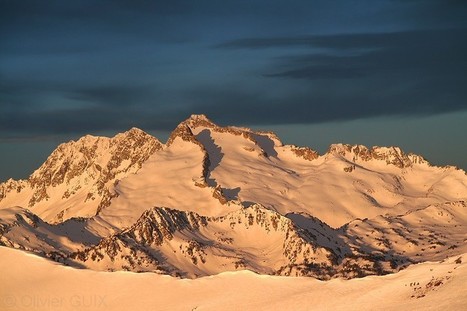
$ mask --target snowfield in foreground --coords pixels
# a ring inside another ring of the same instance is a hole
[[[319,281],[313,278],[299,277],[264,276],[248,271],[227,272],[212,276],[195,279],[180,279],[169,276],[149,273],[115,272],[102,272],[75,269],[58,264],[25,252],[0,246],[0,268],[2,272],[0,278],[0,310],[7,310],[358,310],[465,310],[467,304],[467,254],[450,258],[442,262],[428,262],[415,265],[395,274],[383,276],[374,276],[349,280],[335,279],[328,281]]]

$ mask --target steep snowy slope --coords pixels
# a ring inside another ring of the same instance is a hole
[[[369,149],[363,146],[332,145],[327,153],[321,156],[309,149],[285,145],[272,133],[256,132],[244,128],[220,127],[214,124],[204,116],[193,116],[185,122],[192,130],[208,151],[210,158],[215,159],[211,164],[209,178],[211,182],[245,203],[256,202],[284,214],[291,212],[305,212],[317,217],[333,227],[338,227],[356,218],[366,218],[384,214],[397,215],[433,204],[467,199],[467,177],[464,171],[451,167],[432,167],[420,156],[404,154],[399,148],[376,147]]]
[[[86,228],[86,224],[85,219],[79,218],[73,218],[56,225],[50,225],[28,210],[20,207],[6,208],[0,210],[0,245],[31,251],[37,252],[54,260],[61,261],[71,253],[80,249],[84,249],[86,246],[93,245],[99,242],[100,238],[90,233]]]
[[[0,186],[0,208],[19,206],[29,209],[49,222],[61,222],[72,217],[92,217],[109,205],[111,200],[117,195],[114,189],[117,182],[124,177],[137,172],[150,155],[162,147],[161,143],[155,138],[138,129],[134,128],[127,132],[119,134],[112,138],[87,136],[75,141],[62,144],[50,155],[46,162],[25,181],[16,181],[10,180]]]
[[[207,184],[205,178],[210,160],[202,144],[196,140],[189,127],[181,124],[173,132],[164,148],[153,154],[144,164],[139,172],[122,180],[115,188],[120,197],[113,199],[112,204],[91,221],[91,226],[95,227],[95,230],[100,232],[106,228],[114,227],[122,229],[132,225],[142,214],[146,210],[156,206],[175,208],[179,210],[193,211],[203,215],[223,215],[230,211],[241,208],[240,204],[236,202],[228,202],[219,191]]]

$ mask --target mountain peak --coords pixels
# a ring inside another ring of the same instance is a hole
[[[100,139],[104,139],[108,140],[110,138],[106,137],[96,136],[88,134],[84,136],[75,141],[76,140],[71,140],[65,143],[62,143],[62,144],[58,146],[62,148],[70,147],[68,148],[73,148],[73,146],[78,145],[76,144],[85,145],[97,143],[95,142]]]
[[[136,127],[132,127],[132,128],[122,133],[120,133],[114,136],[114,137],[110,140],[115,141],[115,140],[120,141],[120,139],[143,140],[155,140],[160,143],[156,138],[142,130]]]
[[[117,196],[114,190],[115,183],[126,176],[137,172],[145,161],[156,151],[162,149],[162,144],[154,137],[137,128],[133,128],[126,132],[118,134],[112,138],[87,135],[76,141],[69,141],[58,146],[41,166],[33,172],[25,183],[7,183],[0,188],[0,199],[10,192],[22,193],[26,201],[22,204],[30,208],[43,209],[47,216],[46,220],[52,222],[60,222],[74,216],[91,217],[110,204],[111,199]],[[61,204],[62,200],[74,199],[80,204],[66,205]]]
[[[180,137],[183,141],[187,141],[191,142],[196,143],[196,139],[190,127],[187,123],[183,122],[182,121],[174,130],[170,135],[167,141],[166,145],[168,146],[172,145],[176,138]]]
[[[193,129],[199,127],[201,127],[214,128],[219,127],[209,119],[206,115],[202,114],[192,114],[190,117],[183,122],[182,123],[186,124],[191,128]]]
[[[205,120],[211,122],[209,118],[204,114],[191,114],[189,118],[187,119],[194,120]]]
[[[132,127],[132,128],[125,132],[123,133],[130,134],[147,134],[146,132],[136,127]]]
[[[166,145],[169,146],[172,144],[177,137],[180,137],[182,140],[192,142],[196,144],[200,144],[196,139],[196,135],[192,132],[199,127],[204,127],[212,129],[218,129],[219,127],[210,120],[206,115],[202,114],[192,114],[191,116],[182,122],[173,130],[168,139]]]

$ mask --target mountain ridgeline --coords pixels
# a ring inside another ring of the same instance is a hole
[[[191,278],[224,272],[247,269],[261,274],[303,276],[325,279],[336,277],[350,278],[391,273],[418,262],[444,259],[467,251],[467,177],[464,171],[451,166],[443,167],[432,166],[422,156],[404,153],[399,147],[367,147],[360,145],[334,144],[323,156],[310,148],[283,144],[274,133],[233,126],[220,127],[203,115],[193,115],[176,127],[165,144],[141,130],[134,128],[113,138],[86,136],[76,141],[61,144],[27,180],[8,180],[0,185],[0,245],[32,252],[70,266],[105,271],[145,271]]]

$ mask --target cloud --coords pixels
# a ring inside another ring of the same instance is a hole
[[[0,139],[17,135],[89,132],[105,130],[121,131],[136,125],[147,130],[170,130],[192,113],[204,113],[223,124],[246,124],[313,123],[391,115],[426,115],[466,109],[466,58],[467,52],[465,11],[466,5],[461,1],[336,1],[296,1],[292,4],[284,1],[144,1],[104,0],[97,5],[92,0],[67,1],[3,1],[0,10],[0,34],[2,41],[0,56]]]
[[[29,135],[63,134],[78,133],[82,134],[117,129],[121,131],[126,130],[134,126],[140,127],[147,130],[162,130],[173,129],[174,125],[181,120],[175,120],[170,118],[170,114],[157,113],[138,108],[133,110],[128,106],[121,107],[124,109],[110,109],[107,107],[98,106],[100,107],[82,107],[75,109],[59,110],[37,111],[32,109],[19,114],[15,113],[5,114],[0,117],[0,131],[15,136]]]
[[[304,123],[354,119],[378,116],[395,115],[426,115],[467,109],[467,90],[464,86],[467,82],[467,41],[463,40],[467,35],[467,27],[458,29],[405,31],[388,33],[371,33],[255,38],[247,38],[225,42],[216,46],[219,50],[232,50],[247,49],[257,54],[270,54],[271,50],[284,55],[270,58],[269,64],[261,68],[263,76],[270,79],[280,79],[281,87],[291,89],[287,97],[278,98],[260,106],[267,106],[271,112],[265,120],[250,120],[257,123],[280,122]],[[294,94],[292,85],[297,84],[303,86],[302,92]],[[236,110],[242,104],[236,103]],[[255,102],[255,97],[249,102]]]
[[[142,105],[148,98],[153,91],[154,87],[141,85],[142,86],[122,85],[100,85],[96,86],[86,87],[69,91],[65,96],[69,99],[79,101],[91,103],[102,106],[117,108],[121,108],[123,107],[127,109],[135,106]]]
[[[352,33],[320,35],[281,37],[249,38],[238,39],[222,43],[214,46],[218,48],[231,49],[256,49],[286,47],[300,47],[327,48],[341,50],[350,50],[370,48],[385,48],[397,46],[403,44],[411,46],[418,45],[432,45],[436,42],[430,42],[430,40],[442,40],[442,43],[449,42],[449,46],[458,43],[465,47],[464,42],[454,42],[467,32],[466,28],[450,29],[418,30],[380,33]]]
[[[338,79],[391,76],[395,80],[399,77],[403,79],[409,76],[415,79],[422,77],[447,77],[462,78],[467,71],[467,42],[458,38],[467,37],[467,28],[438,31],[421,31],[375,34],[364,35],[366,34],[321,37],[317,40],[310,39],[310,47],[327,48],[326,53],[311,53],[307,55],[293,55],[277,58],[278,67],[290,68],[285,71],[266,75],[272,77],[288,77],[302,79],[327,79],[331,78]]]
[[[456,105],[449,105],[448,101],[443,101],[446,105],[438,104],[439,97],[435,91],[421,92],[406,92],[405,96],[401,96],[400,85],[390,86],[368,82],[366,86],[356,84],[352,87],[348,85],[334,85],[321,84],[307,92],[297,93],[287,93],[283,96],[263,96],[255,92],[247,92],[227,87],[222,91],[207,88],[188,95],[192,102],[191,111],[198,113],[206,113],[214,120],[222,124],[261,125],[288,124],[313,124],[334,121],[342,121],[384,116],[424,116],[467,109],[464,103],[460,102]],[[431,86],[432,90],[437,86]]]

